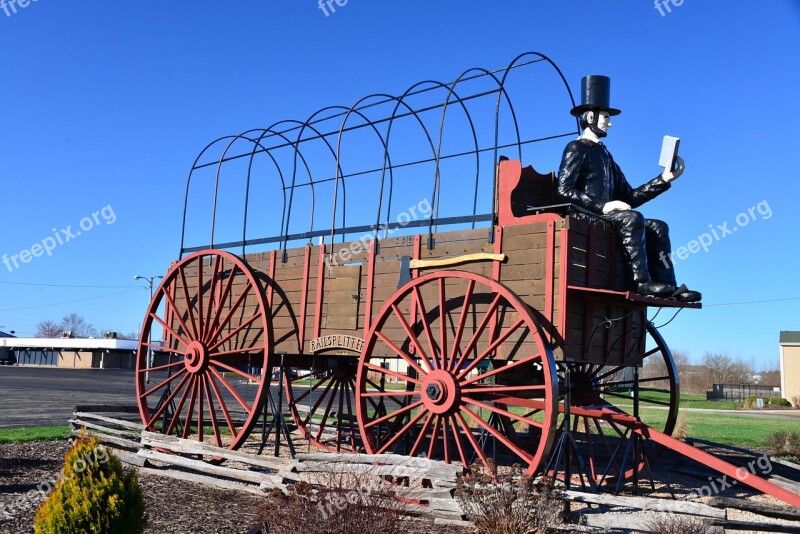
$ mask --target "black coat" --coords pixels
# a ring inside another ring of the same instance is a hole
[[[670,183],[666,182],[660,175],[649,182],[635,189],[631,187],[605,145],[584,139],[580,139],[571,142],[566,146],[559,170],[557,192],[561,200],[574,204],[601,215],[604,204],[613,200],[626,201],[633,209],[654,198],[670,188]]]

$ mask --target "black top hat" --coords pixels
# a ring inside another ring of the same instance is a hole
[[[576,117],[587,111],[593,110],[598,111],[606,111],[609,115],[614,116],[620,114],[620,110],[610,107],[610,78],[605,76],[595,75],[590,75],[582,78],[582,90],[581,105],[575,107],[571,110],[571,114]]]

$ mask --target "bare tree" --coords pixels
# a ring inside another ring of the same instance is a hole
[[[61,336],[63,332],[63,328],[57,324],[51,321],[47,320],[41,322],[36,325],[36,330],[35,337],[42,338],[57,338]]]
[[[64,331],[71,331],[73,336],[78,338],[93,337],[98,336],[97,331],[93,325],[89,323],[82,317],[75,313],[72,313],[63,317],[60,324]]]
[[[761,384],[769,386],[780,386],[781,382],[781,375],[780,370],[771,370],[767,371],[763,371],[759,373],[761,376]]]
[[[754,372],[750,364],[743,361],[739,358],[735,360],[725,354],[707,353],[703,356],[703,365],[705,368],[706,387],[710,388],[712,384],[732,384],[751,383]]]

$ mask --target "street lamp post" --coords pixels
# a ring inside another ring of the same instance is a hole
[[[153,353],[151,345],[152,332],[149,329],[147,338],[148,347],[146,365],[145,382],[149,384],[149,369],[152,365],[153,357]],[[153,294],[153,285],[155,280],[163,278],[164,277],[159,275],[149,276],[134,275],[133,280],[144,280],[148,283],[150,296],[148,303],[152,302]]]

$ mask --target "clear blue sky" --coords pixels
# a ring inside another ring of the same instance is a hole
[[[178,255],[183,190],[188,169],[201,148],[212,139],[288,119],[303,119],[324,105],[347,105],[374,91],[398,94],[415,82],[427,79],[450,81],[468,67],[500,68],[522,51],[539,51],[555,59],[577,94],[581,75],[606,74],[613,78],[613,104],[622,109],[606,142],[634,186],[656,175],[661,136],[680,135],[687,170],[670,191],[642,208],[646,215],[670,222],[674,247],[685,245],[714,225],[736,226],[736,215],[762,204],[748,225],[677,264],[679,279],[704,292],[705,310],[684,312],[662,331],[672,347],[698,358],[707,350],[755,359],[759,367],[776,367],[778,331],[800,329],[797,230],[798,168],[793,143],[797,128],[794,111],[800,80],[796,53],[800,48],[800,1],[784,0],[766,2],[689,0],[662,16],[651,2],[526,1],[484,2],[390,2],[351,0],[327,17],[313,0],[212,2],[38,1],[0,14],[2,113],[0,117],[0,177],[4,223],[0,228],[0,254],[13,255],[71,225],[109,205],[87,232],[12,270],[0,264],[0,325],[24,335],[32,334],[38,322],[76,311],[99,329],[137,330],[144,314],[148,293],[132,280],[134,274],[163,274]],[[559,141],[527,163],[545,171],[557,168],[563,143]],[[794,298],[770,303],[716,306],[720,304]],[[36,283],[106,287],[49,287]]]

